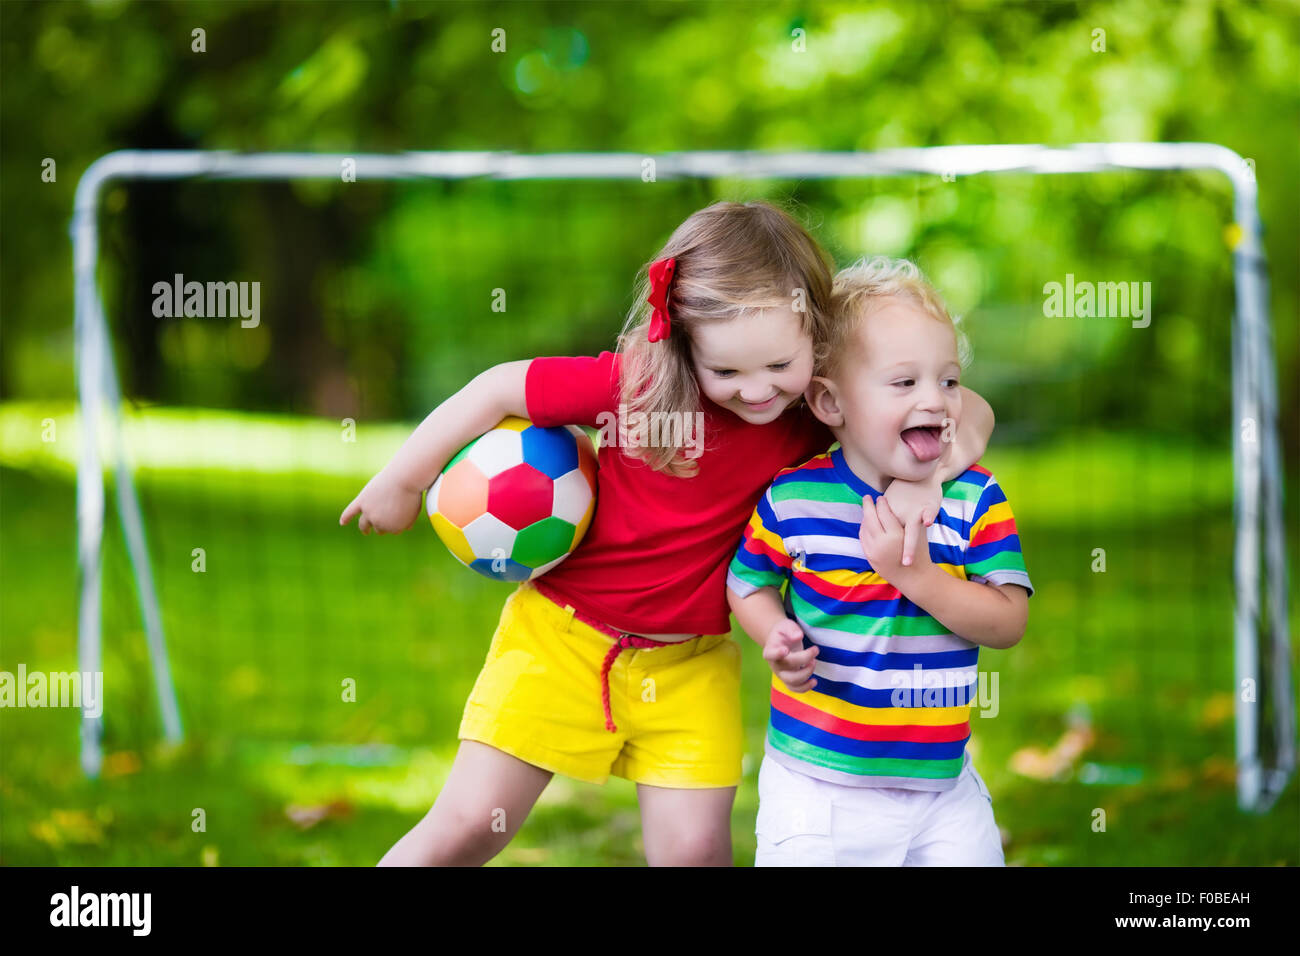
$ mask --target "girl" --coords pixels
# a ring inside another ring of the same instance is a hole
[[[730,638],[725,572],[755,502],[777,471],[826,449],[833,439],[802,402],[824,334],[832,282],[830,258],[795,220],[766,202],[719,202],[692,215],[675,231],[643,277],[615,353],[503,363],[484,372],[434,410],[340,516],[343,526],[357,515],[361,532],[400,532],[415,523],[423,494],[457,450],[510,415],[542,425],[703,421],[703,445],[682,446],[691,428],[635,428],[608,435],[600,448],[596,513],[581,547],[542,578],[523,584],[508,598],[459,730],[460,745],[446,784],[429,813],[384,856],[380,865],[476,865],[488,861],[508,843],[555,772],[601,784],[611,773],[637,782],[647,862],[651,865],[731,865],[730,812],[741,773],[740,650]],[[967,392],[968,408],[949,458],[928,488],[899,489],[894,501],[904,518],[937,512],[938,485],[978,459],[993,425],[991,412],[979,397]]]

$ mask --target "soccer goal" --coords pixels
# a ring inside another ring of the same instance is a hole
[[[1221,420],[1232,449],[1233,557],[1233,684],[1219,673],[1219,690],[1231,693],[1235,723],[1235,767],[1238,803],[1243,810],[1267,811],[1294,770],[1295,714],[1290,668],[1281,450],[1277,425],[1277,384],[1267,303],[1268,293],[1253,166],[1231,150],[1211,143],[1079,144],[1060,148],[1025,145],[953,146],[860,153],[687,152],[654,156],[600,153],[528,155],[494,152],[419,152],[389,155],[280,153],[243,155],[209,151],[118,151],[94,161],[78,183],[71,229],[74,248],[77,395],[82,426],[76,472],[79,584],[79,667],[84,673],[102,670],[105,526],[110,468],[117,514],[143,626],[148,660],[166,739],[180,742],[184,733],[164,627],[131,449],[124,435],[122,391],[99,273],[104,197],[118,184],[175,180],[384,182],[388,181],[647,181],[864,181],[895,177],[928,177],[954,183],[995,174],[1047,176],[1118,171],[1219,172],[1231,188],[1232,220],[1231,420]],[[103,717],[82,716],[81,765],[88,776],[101,772]],[[229,292],[230,315],[248,303]],[[266,454],[274,454],[276,438],[266,438]],[[183,297],[179,278],[171,299]]]

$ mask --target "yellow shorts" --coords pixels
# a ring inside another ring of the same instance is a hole
[[[674,646],[622,650],[609,672],[610,705],[616,733],[606,729],[600,667],[616,640],[574,617],[572,608],[558,606],[525,582],[507,600],[484,665],[465,708],[458,738],[482,742],[541,768],[589,782],[604,783],[610,774],[648,785],[675,788],[735,787],[740,782],[743,745],[740,705],[740,649],[728,635],[705,635]]]

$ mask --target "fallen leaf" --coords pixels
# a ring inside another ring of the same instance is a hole
[[[1193,774],[1185,768],[1179,767],[1165,772],[1160,778],[1159,784],[1162,789],[1177,791],[1185,790],[1193,784]]]
[[[541,847],[528,848],[522,847],[521,848],[513,849],[510,854],[512,858],[522,863],[542,863],[550,857],[550,852],[547,848]]]
[[[129,775],[138,772],[141,768],[141,760],[138,754],[132,751],[119,751],[107,755],[104,759],[102,767],[103,776],[107,778]]]
[[[40,841],[57,849],[67,843],[78,844],[98,844],[103,842],[103,827],[94,817],[80,809],[72,810],[54,809],[47,820],[37,822],[31,825],[31,833]]]
[[[1073,766],[1095,741],[1095,734],[1090,725],[1076,724],[1065,731],[1052,748],[1046,751],[1033,747],[1021,748],[1012,755],[1009,765],[1012,770],[1022,775],[1041,780],[1058,778]]]
[[[1205,729],[1210,729],[1218,726],[1228,721],[1234,716],[1235,704],[1235,697],[1229,692],[1219,692],[1209,695],[1202,708],[1199,721],[1200,726]]]
[[[285,808],[285,814],[287,818],[302,830],[309,829],[324,820],[334,818],[342,818],[350,816],[353,811],[353,804],[342,797],[325,804],[313,805],[301,805],[291,804]]]
[[[1235,786],[1236,780],[1236,765],[1232,760],[1219,756],[1212,756],[1201,764],[1201,777],[1206,782],[1217,783],[1229,786]]]

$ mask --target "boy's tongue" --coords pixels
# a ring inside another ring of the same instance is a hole
[[[942,453],[942,444],[937,434],[937,429],[922,427],[915,427],[902,431],[901,437],[919,461],[931,461],[937,459]]]

